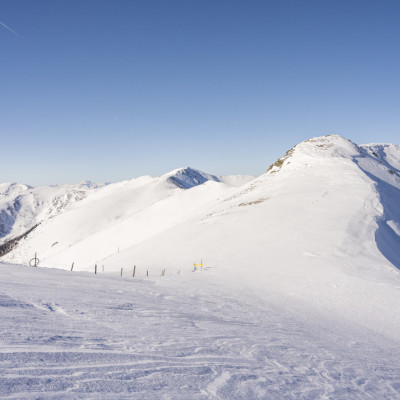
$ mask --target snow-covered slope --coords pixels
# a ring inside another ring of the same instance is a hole
[[[41,224],[12,251],[3,258],[6,260],[25,263],[37,252],[47,266],[69,266],[74,261],[77,267],[90,267],[98,260],[113,254],[149,238],[195,215],[203,205],[209,203],[230,190],[231,186],[222,182],[220,178],[186,167],[155,178],[148,176],[109,185],[92,193],[79,203],[71,206],[56,218],[42,219]],[[238,182],[249,178],[228,178],[236,186]]]
[[[99,185],[94,185],[89,182],[82,182],[81,184],[75,185],[68,185],[32,188],[28,186],[14,183],[4,183],[0,184],[0,244],[5,242],[11,238],[18,236],[22,234],[43,220],[56,216],[66,208],[72,204],[81,200],[86,197],[88,193],[99,187]]]
[[[151,269],[167,268],[176,272],[204,259],[215,268],[215,273],[232,280],[232,285],[246,285],[262,295],[273,292],[291,293],[298,301],[325,307],[328,312],[341,313],[352,319],[358,303],[374,304],[373,308],[364,308],[354,317],[366,326],[373,312],[374,330],[384,326],[388,335],[398,335],[399,316],[383,323],[385,306],[380,298],[390,296],[390,302],[399,302],[400,234],[400,181],[398,169],[398,146],[379,145],[359,146],[338,135],[309,139],[297,145],[270,167],[266,173],[240,187],[228,186],[217,177],[186,168],[155,178],[147,177],[110,185],[95,192],[63,213],[43,222],[11,252],[3,257],[4,261],[26,263],[36,252],[43,265],[68,269],[74,261],[77,270],[93,270],[95,264],[104,265],[107,271],[119,271],[121,267],[137,265],[139,275]]]
[[[360,147],[366,150],[369,154],[374,156],[378,160],[382,163],[386,165],[390,169],[399,172],[400,170],[400,145],[390,144],[370,144],[366,145],[361,145]]]
[[[215,176],[193,169],[189,167],[185,167],[170,172],[162,177],[163,178],[165,177],[167,181],[174,184],[178,187],[184,189],[188,189],[202,184],[208,181],[220,182],[220,179]]]
[[[389,304],[394,309],[400,302],[399,252],[400,244],[399,228],[400,180],[397,173],[393,174],[385,163],[350,141],[339,136],[334,135],[308,140],[296,146],[272,166],[267,173],[210,204],[199,214],[186,221],[122,251],[98,261],[109,269],[135,264],[157,268],[165,266],[171,270],[190,267],[193,261],[203,259],[215,268],[215,272],[228,279],[241,290],[246,286],[262,296],[277,292],[289,294],[299,302],[304,302],[314,307],[323,307],[326,312],[339,314],[372,329],[383,330],[389,335],[399,336],[400,317],[398,313],[388,318],[384,315]],[[360,303],[366,306],[358,309]]]
[[[331,399],[400,398],[398,345],[400,341],[400,179],[398,146],[377,144],[359,146],[338,135],[309,139],[297,145],[271,166],[265,174],[238,187],[241,178],[221,178],[185,168],[157,178],[145,177],[101,187],[55,216],[45,220],[1,260],[26,263],[36,251],[43,266],[70,269],[73,261],[75,273],[0,264],[2,323],[1,341],[7,354],[0,361],[5,377],[0,383],[1,392],[13,397],[34,398],[36,391],[46,391],[49,399],[65,391],[69,397],[234,399]],[[26,189],[16,187],[9,189],[17,192]]]
[[[0,391],[2,399],[52,399],[201,400],[281,400],[329,400],[400,399],[400,349],[398,344],[352,322],[348,322],[321,309],[312,312],[286,297],[279,302],[259,301],[252,291],[232,290],[229,279],[220,279],[208,268],[196,273],[170,274],[169,269],[164,277],[154,274],[142,279],[127,273],[121,278],[118,274],[93,274],[0,264]]]

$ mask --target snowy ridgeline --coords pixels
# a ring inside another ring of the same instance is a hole
[[[24,234],[33,227],[38,226],[22,240],[14,242],[11,251],[1,260],[26,264],[37,252],[44,266],[69,268],[73,262],[78,269],[92,270],[96,263],[115,269],[135,263],[150,264],[157,268],[179,264],[191,264],[194,258],[205,256],[214,261],[229,260],[230,264],[239,264],[232,257],[231,248],[240,249],[239,258],[262,264],[266,250],[271,261],[271,250],[280,262],[291,263],[293,259],[323,255],[344,254],[351,264],[357,265],[361,259],[350,261],[349,254],[367,259],[379,257],[378,263],[400,265],[396,249],[399,244],[400,220],[397,208],[400,182],[400,147],[395,145],[379,144],[359,146],[339,136],[335,135],[308,140],[296,146],[269,168],[267,173],[255,179],[248,176],[218,177],[185,167],[156,178],[148,176],[103,186],[86,183],[73,186],[30,188],[24,185],[0,184],[0,245]],[[161,243],[163,248],[157,251],[156,243]]]
[[[186,167],[156,178],[143,177],[98,188],[84,187],[30,188],[3,184],[0,200],[2,222],[8,233],[3,235],[4,242],[39,224],[26,236],[16,241],[1,262],[27,264],[36,252],[43,267],[69,269],[74,262],[74,272],[8,265],[0,266],[2,294],[1,312],[3,350],[1,392],[10,397],[76,398],[267,399],[400,399],[399,358],[400,326],[400,207],[400,146],[386,144],[358,145],[336,135],[307,140],[291,149],[258,178],[242,176],[216,177]],[[193,263],[204,259],[205,269],[192,273]],[[99,265],[98,275],[94,275],[94,265]],[[6,225],[4,215],[13,216]],[[137,266],[134,280],[130,271]]]
[[[0,332],[0,398],[27,399],[228,399],[347,399],[400,399],[400,350],[397,342],[334,315],[313,310],[291,301],[290,296],[270,293],[268,299],[260,298],[245,288],[234,287],[206,271],[147,279],[117,278],[110,276],[0,264],[0,315],[2,328]]]

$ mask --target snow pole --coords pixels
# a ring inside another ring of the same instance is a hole
[[[71,266],[71,271],[73,271],[74,265],[74,261]]]
[[[134,265],[133,272],[132,278],[133,277],[134,279],[136,270],[136,265]]]
[[[193,271],[197,271],[196,270],[197,265],[194,261],[193,266],[194,267]]]
[[[95,264],[95,274],[97,274],[97,264]]]
[[[123,273],[123,268],[121,268],[120,276],[122,277]]]

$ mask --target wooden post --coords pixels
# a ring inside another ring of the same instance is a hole
[[[73,271],[74,266],[74,262],[73,262],[71,267],[71,271]]]
[[[121,268],[120,276],[122,277],[123,273],[123,268]]]
[[[97,274],[97,264],[95,264],[95,274]]]
[[[147,270],[147,278],[149,275],[149,270]]]
[[[133,272],[133,279],[135,277],[136,265],[134,265]]]

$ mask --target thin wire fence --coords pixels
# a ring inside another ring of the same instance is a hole
[[[183,275],[195,272],[205,271],[211,268],[204,265],[202,259],[199,264],[195,262],[191,265],[186,265],[181,268],[174,267],[170,268],[155,266],[148,267],[146,266],[135,265],[119,267],[114,266],[108,266],[104,264],[94,264],[92,269],[87,267],[79,268],[79,264],[77,264],[73,261],[68,265],[67,263],[49,262],[46,260],[40,261],[37,254],[35,252],[35,257],[30,260],[30,265],[36,267],[54,268],[58,269],[69,270],[72,272],[86,272],[96,274],[119,275],[120,277],[131,278],[151,278],[178,275]]]

